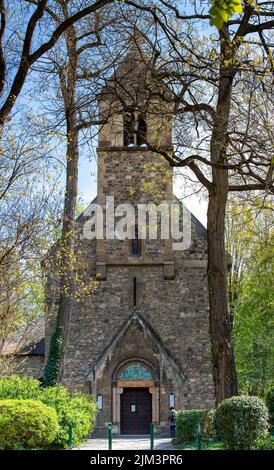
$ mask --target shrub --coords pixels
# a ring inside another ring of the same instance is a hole
[[[266,404],[268,408],[269,413],[270,423],[272,430],[274,427],[274,386],[268,393],[266,397]]]
[[[60,427],[59,431],[54,440],[54,445],[58,447],[68,447],[68,442],[69,438],[68,431],[69,422],[72,421],[73,431],[73,441],[75,445],[83,441],[88,434],[92,432],[97,409],[90,396],[79,392],[75,392],[70,394],[66,388],[62,386],[48,387],[42,387],[40,382],[36,379],[14,375],[10,377],[0,379],[0,399],[19,398],[39,400],[47,405],[52,406],[56,410]]]
[[[257,443],[266,437],[268,428],[268,411],[264,402],[260,399],[256,397],[246,396],[240,396],[238,397],[234,397],[224,400],[218,407],[216,411],[216,416],[215,423],[217,432],[219,437],[229,449],[246,449],[248,450],[256,448]]]
[[[201,426],[202,438],[206,439],[215,437],[214,420],[215,410],[180,410],[177,415],[176,424],[176,434],[178,442],[189,442],[193,441],[196,437],[196,428],[198,422]]]
[[[39,395],[40,391],[40,382],[36,379],[30,377],[24,376],[26,377],[21,377],[18,375],[13,375],[10,377],[4,377],[0,379],[0,400],[9,399],[37,399]]]
[[[69,422],[71,422],[73,427],[73,443],[76,445],[83,441],[86,437],[93,429],[94,422],[96,415],[97,408],[89,396],[76,391],[71,395],[66,388],[61,386],[44,388],[41,391],[40,398],[42,402],[54,407],[57,411],[58,419],[61,429],[54,441],[57,446],[66,448],[68,445],[69,436],[68,432]]]
[[[256,450],[274,450],[274,437],[273,437],[269,434],[263,439],[261,439],[257,441],[256,446]]]
[[[202,414],[200,425],[201,423],[202,438],[207,439],[212,439],[216,438],[215,419],[216,409],[212,409],[207,411],[203,416]]]
[[[24,400],[11,399],[9,400],[0,400],[0,449],[37,448],[44,448],[49,446],[54,440],[59,430],[57,414],[53,408],[35,400]]]

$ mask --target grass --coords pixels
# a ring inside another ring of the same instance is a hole
[[[207,440],[202,441],[202,445],[201,450],[224,450],[224,448],[223,443],[217,440],[211,439]],[[175,446],[178,450],[197,450],[197,443],[195,439],[194,441],[182,443],[176,443]]]

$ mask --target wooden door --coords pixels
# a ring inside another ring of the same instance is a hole
[[[121,396],[121,434],[149,434],[149,427],[152,420],[152,396],[149,392],[148,388],[125,388]]]

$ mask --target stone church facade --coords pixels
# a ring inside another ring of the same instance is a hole
[[[166,433],[169,406],[174,404],[176,409],[189,408],[210,408],[214,406],[214,392],[209,331],[209,311],[207,277],[207,252],[206,229],[191,215],[191,246],[185,251],[173,251],[171,235],[168,239],[144,239],[124,240],[110,239],[90,240],[82,237],[79,258],[86,262],[89,276],[98,279],[98,284],[94,292],[73,304],[71,319],[68,329],[62,381],[71,390],[76,389],[89,393],[98,404],[99,408],[95,431],[99,435],[105,435],[108,423],[112,422],[114,434],[143,434],[149,432],[149,423],[154,421],[156,433]],[[169,201],[173,200],[172,186],[173,176],[172,168],[144,145],[144,139],[165,149],[170,148],[172,135],[172,121],[168,101],[159,104],[158,98],[144,105],[143,82],[146,78],[142,66],[137,63],[136,51],[131,51],[117,71],[116,81],[110,80],[99,99],[99,104],[101,116],[109,115],[99,133],[98,150],[98,187],[96,203],[103,207],[107,196],[113,196],[116,205],[129,202],[133,207],[149,201],[151,187],[158,204],[164,199]],[[50,287],[52,280],[48,277],[47,296],[48,321],[46,326],[45,351],[47,356],[55,319],[56,300]],[[90,216],[87,209],[78,219],[77,224],[81,233]],[[131,97],[134,91],[134,105],[128,105],[129,113],[121,105],[121,101],[127,101],[124,89]],[[163,112],[152,112],[160,107]]]

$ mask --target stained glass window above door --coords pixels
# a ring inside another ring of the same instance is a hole
[[[136,381],[141,380],[139,381],[146,380],[153,380],[153,378],[151,372],[145,367],[139,363],[134,363],[125,368],[120,375],[120,380]]]

